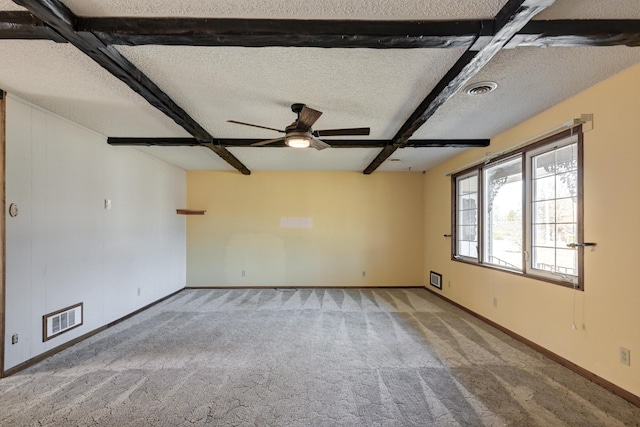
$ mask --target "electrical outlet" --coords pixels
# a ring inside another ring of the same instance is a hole
[[[110,210],[112,206],[111,200],[109,199],[105,199],[104,202],[104,207],[106,210]]]
[[[448,288],[452,287],[451,286],[451,282],[452,281],[448,280]]]
[[[620,347],[620,354],[619,352],[620,363],[624,364],[625,365],[630,366],[630,350],[622,347]]]
[[[241,272],[241,276],[244,277],[246,276],[245,270],[242,270]]]
[[[139,286],[137,289],[137,296],[140,296],[141,294],[141,289]]]
[[[362,277],[365,277],[366,275],[366,271],[362,271]]]
[[[496,308],[498,307],[498,299],[497,297],[493,297],[493,307]]]
[[[17,333],[15,334],[13,334],[12,337],[11,341],[12,345],[14,345],[18,343],[19,339],[19,337]]]

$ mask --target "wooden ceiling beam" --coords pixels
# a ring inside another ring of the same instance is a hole
[[[494,33],[490,41],[477,51],[467,50],[427,96],[394,136],[392,145],[385,147],[363,172],[365,174],[370,174],[374,171],[398,148],[404,145],[411,137],[436,111],[474,76],[537,14],[552,4],[556,0],[509,0],[495,18],[493,29]]]
[[[427,140],[423,139],[411,139],[404,144],[402,148],[442,147],[457,148],[463,148],[486,147],[490,145],[490,139],[431,139]]]
[[[277,46],[292,47],[359,48],[399,49],[410,48],[468,48],[479,34],[472,50],[478,50],[490,41],[494,21],[397,21],[279,20],[180,18],[161,18],[77,17],[77,31],[92,32],[108,45],[145,45],[149,44],[195,46],[234,46],[257,47]],[[561,47],[640,46],[640,20],[559,20],[531,21],[511,39],[505,48],[514,48],[520,46],[547,47]],[[28,12],[16,11],[0,11],[0,39],[33,39],[52,40],[59,43],[67,43],[65,39]]]
[[[213,19],[207,18],[78,18],[78,30],[96,34],[107,44],[136,46],[149,44],[160,45],[219,46],[266,47],[274,46],[287,47],[361,48],[397,49],[402,48],[468,48],[487,23],[478,20],[450,21],[386,21],[340,20]]]
[[[248,168],[216,141],[214,137],[210,134],[180,107],[150,79],[141,71],[125,58],[114,48],[105,44],[94,34],[76,30],[77,17],[63,4],[58,0],[14,0],[15,3],[27,8],[29,12],[49,26],[65,39],[139,94],[148,102],[173,120],[195,138],[216,153],[228,163],[246,176],[251,173]]]
[[[93,17],[75,17],[76,32],[92,32],[107,45],[137,45],[156,44],[165,45],[265,47],[269,46],[345,48],[467,48],[477,38],[473,50],[478,50],[492,40],[498,20],[418,21],[311,20],[175,18]],[[616,46],[621,45],[636,47],[640,46],[640,20],[589,19],[585,20],[559,20],[529,21],[504,48],[521,46],[552,47]],[[66,39],[27,11],[0,11],[0,39],[44,39],[66,44]]]
[[[24,11],[0,11],[0,39],[44,40],[51,40],[60,43],[65,43],[68,41],[62,37],[41,21],[28,12]]]
[[[640,47],[640,20],[547,20],[545,21],[531,21],[510,41],[507,47],[512,48],[522,46],[547,47],[586,47],[619,46]]]
[[[166,147],[175,146],[200,146],[201,142],[194,138],[173,138],[151,137],[109,137],[107,141],[109,145],[118,146],[162,146]]]
[[[116,146],[160,146],[164,147],[177,146],[199,146],[203,145],[195,138],[146,138],[124,137],[109,137],[108,144]],[[462,148],[481,147],[485,147],[489,145],[490,139],[435,139],[433,140],[409,140],[404,147],[422,148],[427,147],[457,147]],[[352,139],[348,140],[330,139],[324,140],[330,144],[332,148],[377,148],[384,147],[390,144],[391,140],[362,140]],[[254,143],[262,141],[262,139],[227,139],[219,138],[217,140],[219,144],[225,147],[249,147]],[[283,142],[271,144],[265,147],[283,147],[287,146]]]

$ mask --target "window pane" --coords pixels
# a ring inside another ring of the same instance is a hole
[[[463,179],[458,182],[458,192],[460,195],[464,195],[469,193],[469,180],[467,179]]]
[[[577,223],[577,200],[570,198],[560,199],[556,200],[555,207],[555,212],[557,217],[556,221],[559,223]]]
[[[463,241],[472,242],[476,242],[477,240],[477,227],[475,226],[460,226],[459,229],[459,240]]]
[[[471,241],[463,241],[465,242],[461,242],[462,248],[460,252],[460,255],[472,258],[477,258],[478,255],[477,250],[477,242]]]
[[[575,224],[556,224],[556,247],[563,248],[567,248],[567,244],[577,242],[577,230]]]
[[[536,224],[533,228],[533,245],[535,246],[554,247],[556,239],[555,234],[556,228],[555,224]]]
[[[573,143],[564,147],[556,148],[540,154],[531,156],[531,164],[534,177],[541,177],[532,181],[532,187],[531,210],[534,220],[531,226],[531,239],[532,251],[531,268],[550,272],[556,274],[573,276],[577,275],[577,250],[567,247],[567,244],[577,242],[578,221],[577,212],[578,203],[577,172],[577,144]]]
[[[550,200],[555,198],[555,176],[551,176],[535,180],[533,184],[534,188],[534,200],[538,201],[543,200]]]
[[[477,242],[472,242],[474,243],[470,243],[470,256],[474,258],[477,258],[478,256],[478,246]]]
[[[469,193],[477,193],[478,191],[478,176],[476,175],[474,175],[467,178],[467,180],[469,183]]]
[[[556,198],[567,197],[574,197],[578,194],[576,190],[577,174],[574,172],[567,173],[563,173],[556,176]]]
[[[572,144],[556,150],[555,151],[557,168],[559,168],[557,172],[562,172],[577,171],[577,144]],[[552,152],[548,154],[554,154]]]
[[[477,214],[475,210],[466,210],[461,212],[462,217],[461,218],[461,224],[464,225],[476,225],[477,223]]]
[[[553,248],[547,248],[535,247],[533,250],[533,260],[532,267],[538,269],[553,272],[555,267],[555,254],[556,250]]]
[[[556,255],[556,261],[557,273],[571,275],[577,275],[577,251],[570,249],[558,249]]]
[[[456,179],[456,189],[458,202],[456,215],[457,225],[456,246],[457,250],[456,255],[473,258],[477,258],[478,222],[478,199],[477,174]]]
[[[518,158],[486,168],[484,178],[484,216],[483,224],[485,228],[484,237],[485,262],[509,268],[522,269],[522,173],[522,159]]]
[[[556,203],[552,200],[548,201],[535,202],[533,207],[534,215],[534,223],[539,224],[543,224],[554,223],[556,220],[555,216],[556,214]]]
[[[555,152],[549,152],[538,156],[534,159],[533,166],[533,178],[536,179],[551,175],[553,174],[553,170],[547,167],[551,164],[555,164]]]
[[[477,248],[476,242],[466,241],[462,242],[461,243],[461,249],[459,255],[467,257],[476,258],[477,256],[477,252],[476,248]]]
[[[458,255],[464,256],[468,256],[469,252],[469,242],[467,241],[459,241],[458,244]]]

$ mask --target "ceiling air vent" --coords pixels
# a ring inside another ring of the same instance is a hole
[[[496,89],[498,85],[494,82],[477,82],[479,83],[474,83],[466,87],[465,92],[469,95],[476,96],[488,94]]]

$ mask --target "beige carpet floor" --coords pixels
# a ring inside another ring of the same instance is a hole
[[[619,426],[640,424],[640,409],[570,371],[422,289],[280,289],[185,290],[143,312],[28,369],[0,381],[0,426],[199,426],[559,426]]]

